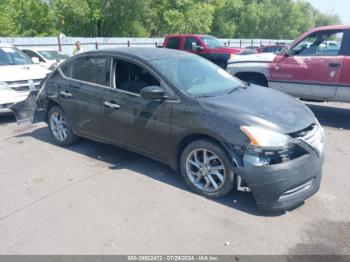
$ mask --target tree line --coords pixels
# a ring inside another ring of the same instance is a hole
[[[56,36],[61,32],[68,36],[93,37],[161,37],[170,33],[195,33],[210,34],[223,38],[253,38],[292,39],[313,27],[340,23],[340,18],[336,15],[322,13],[309,3],[302,0],[0,0],[0,36]]]

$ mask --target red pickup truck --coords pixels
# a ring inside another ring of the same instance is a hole
[[[247,56],[230,60],[227,69],[230,73],[245,81],[276,89],[290,94],[296,97],[313,100],[330,101],[350,102],[350,26],[331,26],[316,28],[302,35],[287,49],[275,56],[267,57]]]
[[[230,55],[239,54],[242,52],[242,48],[232,48],[226,47],[216,38],[212,36],[207,35],[185,34],[179,35],[167,35],[163,43],[163,48],[167,48],[187,51],[193,53],[197,54],[213,62],[226,70],[228,60],[232,57]]]

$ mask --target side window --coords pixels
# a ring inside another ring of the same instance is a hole
[[[61,67],[63,74],[67,77],[87,82],[92,83],[98,84],[106,86],[110,86],[110,72],[111,62],[110,58],[104,57],[91,57],[85,56],[87,57],[81,57],[70,62]]]
[[[193,45],[198,46],[200,46],[200,42],[194,37],[186,37],[185,40],[184,49],[187,50],[194,50],[192,49]]]
[[[317,32],[308,36],[302,41],[294,47],[292,49],[293,54],[299,56],[337,56],[340,54],[341,44],[343,39],[343,35],[344,35],[343,31],[327,31],[325,32]]]
[[[179,37],[171,37],[170,39],[169,37],[167,43],[166,48],[173,49],[180,49],[180,42],[181,38]]]
[[[21,51],[25,53],[25,54],[31,58],[35,56],[36,55],[32,54],[34,53],[29,50],[23,50]]]
[[[128,62],[121,60],[115,60],[115,76],[114,80],[115,88],[129,92],[139,94],[142,88],[153,85],[160,86],[160,82],[147,71],[143,68],[133,63]]]
[[[45,62],[41,57],[34,52],[30,50],[23,50],[24,53],[31,58],[35,57],[39,58],[40,63],[41,62]]]

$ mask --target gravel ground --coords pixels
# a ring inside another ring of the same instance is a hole
[[[257,211],[253,197],[248,193],[233,193],[219,200],[210,200],[194,194],[187,189],[180,176],[166,166],[138,155],[100,143],[84,140],[70,148],[62,148],[54,145],[45,124],[30,126],[17,126],[12,117],[0,116],[0,254],[346,254],[350,253],[350,105],[337,103],[308,104],[326,130],[326,158],[323,181],[320,192],[291,212],[270,214]]]

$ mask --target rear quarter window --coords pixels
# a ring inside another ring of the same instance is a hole
[[[106,86],[110,86],[110,77],[111,59],[106,57],[81,57],[61,66],[61,70],[66,77],[82,81]]]
[[[166,48],[173,49],[180,49],[180,37],[171,37],[170,39],[169,37],[166,45]]]

